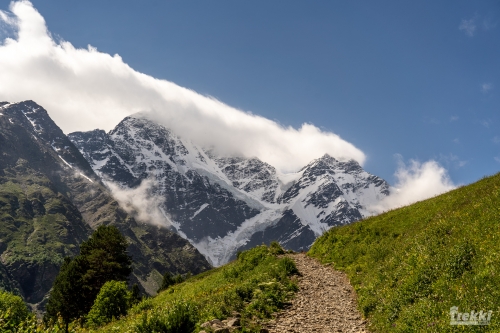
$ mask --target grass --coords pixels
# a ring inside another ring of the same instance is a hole
[[[369,320],[370,328],[375,332],[499,332],[500,326],[500,173],[470,185],[413,205],[395,210],[346,226],[331,229],[315,242],[308,254],[326,264],[332,264],[335,268],[346,272],[357,293],[359,309]],[[493,311],[490,326],[450,326],[450,310],[451,306],[458,306],[460,312],[481,311]]]
[[[76,250],[73,239],[81,240],[87,237],[86,233],[78,235],[70,235],[69,232],[73,231],[70,226],[73,220],[82,218],[71,214],[69,203],[48,188],[43,186],[46,182],[45,178],[34,173],[32,175],[7,180],[0,178],[0,245],[2,249],[2,260],[5,265],[20,261],[39,262],[48,261],[60,264],[65,256],[74,254]],[[47,202],[38,204],[47,211],[41,214],[33,211],[34,205],[38,203],[40,198]]]
[[[268,247],[263,245],[239,254],[238,259],[222,267],[211,270],[190,278],[179,284],[174,285],[163,291],[155,297],[146,299],[128,311],[128,315],[105,326],[94,329],[83,329],[84,332],[198,332],[202,323],[214,319],[227,319],[235,311],[241,313],[242,332],[259,332],[262,323],[269,319],[273,313],[284,307],[297,290],[297,286],[293,275],[298,273],[294,263],[290,258],[278,256],[284,252],[276,243]]]

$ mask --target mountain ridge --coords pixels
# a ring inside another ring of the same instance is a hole
[[[118,183],[122,191],[137,188],[142,181],[151,180],[154,186],[149,186],[147,192],[162,200],[158,206],[164,217],[164,222],[189,241],[215,265],[220,265],[234,258],[237,251],[246,248],[246,244],[255,244],[258,240],[268,244],[279,234],[282,244],[296,251],[307,250],[315,238],[333,226],[350,223],[370,214],[368,207],[389,194],[389,185],[382,179],[364,171],[356,161],[340,161],[327,154],[313,161],[296,173],[284,174],[260,159],[218,155],[213,147],[200,147],[183,138],[164,126],[148,118],[146,113],[126,117],[108,133],[100,130],[70,133],[68,136],[100,177],[106,182]],[[259,233],[252,241],[252,235]]]
[[[4,285],[16,290],[35,308],[42,310],[47,294],[51,287],[63,258],[77,254],[79,244],[89,236],[93,229],[102,224],[112,224],[117,226],[130,243],[128,250],[134,260],[134,271],[130,282],[140,284],[142,289],[151,294],[155,293],[164,272],[168,270],[174,273],[198,273],[209,268],[209,264],[188,242],[164,228],[138,222],[121,208],[79,151],[55,123],[44,109],[32,100],[18,103],[0,103],[0,219],[2,227],[0,231],[0,260],[5,270],[0,270],[0,277]]]

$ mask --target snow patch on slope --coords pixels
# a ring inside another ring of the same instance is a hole
[[[190,219],[193,219],[194,218],[210,204],[206,203],[202,205],[201,205],[199,209],[192,215]]]
[[[245,245],[255,232],[262,231],[268,227],[273,225],[278,222],[282,215],[282,211],[278,210],[265,210],[252,218],[246,220],[233,232],[229,233],[223,237],[212,238],[208,237],[197,243],[192,243],[204,256],[210,259],[214,266],[219,266],[228,262],[235,253],[237,249]]]
[[[89,182],[94,183],[94,181],[82,173],[80,171],[79,175],[88,180]]]
[[[69,168],[73,169],[73,166],[69,163],[63,158],[59,155],[58,156]]]

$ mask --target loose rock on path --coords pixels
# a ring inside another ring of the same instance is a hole
[[[303,275],[298,279],[299,290],[292,301],[290,307],[277,314],[276,318],[267,325],[270,333],[295,332],[316,332],[345,332],[354,333],[363,332],[368,333],[365,322],[357,309],[354,291],[347,278],[344,274],[326,266],[321,265],[318,261],[303,254],[289,255],[294,260],[299,271]]]

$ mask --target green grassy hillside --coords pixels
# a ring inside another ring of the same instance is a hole
[[[88,238],[91,230],[83,220],[81,215],[68,199],[56,191],[47,177],[40,173],[26,166],[27,162],[20,158],[15,167],[1,169],[0,176],[0,257],[2,270],[0,270],[0,284],[4,289],[20,293],[28,303],[40,303],[50,289],[61,264],[65,256],[74,256],[78,251],[78,245]]]
[[[427,200],[346,226],[332,229],[317,240],[309,252],[311,256],[346,272],[359,297],[359,308],[369,321],[374,332],[450,332],[461,331],[499,332],[500,325],[500,173],[473,184]],[[456,305],[459,312],[492,311],[490,326],[450,326],[450,309]]]

